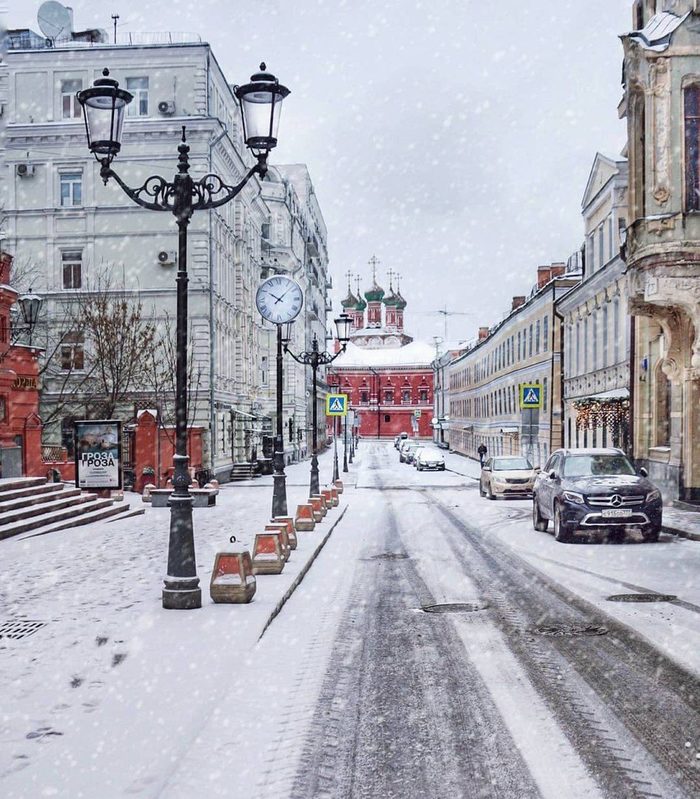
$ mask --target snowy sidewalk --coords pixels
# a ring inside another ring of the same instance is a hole
[[[120,780],[125,774],[158,773],[157,765],[178,758],[184,730],[195,730],[207,723],[237,670],[314,558],[352,500],[354,472],[352,465],[340,502],[312,532],[298,534],[299,544],[280,575],[258,576],[256,596],[249,605],[214,605],[209,598],[209,583],[215,552],[227,548],[231,534],[247,547],[271,516],[272,477],[222,486],[215,507],[194,510],[197,569],[202,589],[202,609],[193,611],[164,611],[161,606],[162,579],[166,565],[170,509],[148,508],[144,516],[29,538],[19,537],[0,542],[3,582],[0,604],[5,622],[36,623],[35,631],[19,639],[0,637],[0,680],[3,686],[3,704],[0,719],[0,794],[8,799],[47,795],[73,798],[75,785],[105,786],[105,778]],[[309,460],[286,468],[289,515],[308,497]],[[319,458],[321,486],[331,481],[333,452],[328,451]],[[101,796],[116,795],[102,789]]]

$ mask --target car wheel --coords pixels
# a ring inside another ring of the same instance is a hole
[[[643,532],[643,540],[650,543],[659,541],[660,529],[656,528],[645,532]]]
[[[548,527],[548,520],[541,515],[538,503],[536,497],[533,495],[533,526],[536,531],[545,532]]]
[[[416,465],[418,466],[416,467],[418,471],[422,471],[423,469],[424,468],[420,465]]]
[[[492,488],[490,483],[487,484],[486,494],[488,499],[491,500],[495,500],[496,498],[494,494],[493,493]]]
[[[559,506],[557,505],[554,510],[554,537],[557,542],[569,542],[571,539],[571,535],[566,529],[561,520],[561,512]]]

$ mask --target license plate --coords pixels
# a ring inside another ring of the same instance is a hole
[[[632,514],[632,510],[628,509],[606,509],[602,511],[601,515],[606,518],[621,518],[630,517]]]

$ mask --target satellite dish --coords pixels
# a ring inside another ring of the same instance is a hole
[[[54,40],[63,34],[65,35],[71,31],[71,15],[69,10],[60,3],[55,0],[47,0],[39,7],[37,18],[39,27],[44,35],[49,39]]]

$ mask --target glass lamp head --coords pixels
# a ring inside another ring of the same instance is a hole
[[[77,98],[82,107],[89,149],[97,159],[111,162],[121,149],[121,137],[126,106],[132,101],[133,95],[120,87],[117,81],[109,77],[109,70],[104,68],[103,77],[95,80],[92,87],[77,92]]]
[[[250,83],[235,87],[235,95],[239,102],[242,117],[245,143],[256,156],[265,155],[277,145],[277,138],[282,102],[290,92],[273,74],[266,71],[266,66],[264,62],[260,64],[260,72],[251,76]]]
[[[334,320],[336,328],[338,340],[342,343],[347,343],[350,337],[350,331],[352,320],[347,314],[342,314]]]

